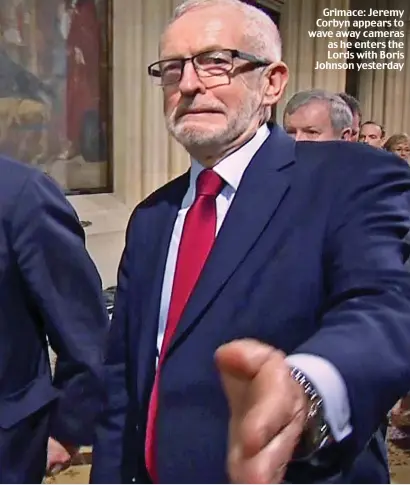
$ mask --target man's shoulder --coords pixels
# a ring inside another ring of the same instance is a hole
[[[356,143],[339,140],[334,140],[330,141],[298,141],[295,143],[296,149],[296,157],[308,157],[314,155],[319,155],[327,158],[332,157],[332,159],[342,158],[344,159],[354,157],[360,158],[374,155],[377,156],[384,156],[388,153],[380,148],[379,150],[362,143]]]
[[[26,215],[32,209],[37,202],[37,198],[33,196],[37,186],[44,186],[44,181],[49,178],[39,169],[28,164],[23,163],[6,156],[0,155],[0,220],[17,217],[18,218],[22,208]]]
[[[28,179],[41,175],[42,173],[39,169],[6,156],[0,155],[0,170],[1,174],[0,181],[0,187],[2,187],[2,191],[11,189],[13,190],[18,189],[26,183]]]
[[[320,166],[320,170],[333,174],[351,172],[359,177],[361,173],[365,176],[380,170],[385,171],[399,171],[404,174],[409,173],[409,167],[398,157],[390,153],[383,149],[378,149],[364,144],[344,141],[329,141],[327,142],[296,142],[296,158],[299,163],[304,164],[308,164],[312,167]]]

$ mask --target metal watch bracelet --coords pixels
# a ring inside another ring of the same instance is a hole
[[[333,441],[331,431],[324,417],[323,400],[316,390],[314,386],[301,370],[296,367],[291,367],[291,376],[302,388],[304,393],[308,399],[309,403],[309,407],[304,430],[294,459],[301,460],[309,459],[316,452]]]

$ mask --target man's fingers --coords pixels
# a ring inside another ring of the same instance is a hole
[[[222,381],[231,411],[231,441],[240,440],[242,456],[249,457],[255,455],[277,434],[292,420],[298,406],[302,406],[300,387],[291,378],[289,368],[285,361],[283,353],[263,343],[249,339],[243,339],[229,343],[219,348],[216,353],[216,361],[221,374]]]
[[[59,464],[54,464],[54,465],[48,468],[47,467],[46,474],[48,477],[52,477],[57,475],[69,467],[69,464],[61,464],[57,463]]]
[[[243,339],[245,340],[235,341],[222,346],[216,351],[215,358],[218,369],[219,369],[224,390],[227,398],[231,413],[231,419],[234,424],[242,418],[244,413],[249,407],[249,401],[250,393],[249,386],[263,364],[274,352],[271,347],[267,346],[256,341]]]
[[[233,483],[258,483],[262,484],[277,483],[281,483],[284,478],[288,464],[291,460],[302,429],[298,422],[293,422],[286,427],[263,448],[259,453],[252,457],[248,458],[239,457],[233,454],[228,454],[228,473],[230,478]]]
[[[72,459],[78,450],[76,447],[70,446],[64,446],[60,443],[52,438],[49,438],[48,442],[47,459],[47,473],[50,475],[54,475],[67,468],[70,466]]]
[[[304,426],[307,409],[307,402],[302,389],[292,378],[283,353],[269,346],[253,340],[243,340],[232,342],[219,348],[215,356],[231,412],[229,427],[228,468],[231,481],[239,483],[280,483],[285,473],[287,465],[291,458]]]
[[[243,444],[243,456],[252,456],[256,454],[263,448],[286,426],[291,422],[298,410],[300,389],[291,379],[289,369],[282,356],[274,353],[264,364],[248,389],[246,413],[242,413],[242,421],[240,427],[240,438]]]
[[[234,430],[235,438],[240,440],[243,455],[249,457],[258,453],[277,434],[292,420],[298,405],[302,406],[300,398],[301,393],[300,388],[291,378],[289,368],[284,359],[283,353],[258,342],[249,340],[234,342],[219,349],[217,359],[221,373],[222,380],[231,410],[231,427],[239,427]]]

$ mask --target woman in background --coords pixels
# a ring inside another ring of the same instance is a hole
[[[404,133],[396,134],[389,137],[385,143],[384,148],[388,151],[394,153],[404,160],[410,164],[410,137]]]

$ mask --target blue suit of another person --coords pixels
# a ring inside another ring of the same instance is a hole
[[[45,473],[47,442],[50,435],[65,445],[89,444],[93,430],[95,416],[103,399],[102,374],[103,354],[108,324],[99,275],[84,246],[84,232],[73,209],[55,183],[46,175],[31,167],[0,156],[0,408],[0,483],[41,483]],[[47,338],[58,357],[54,380],[51,376]]]
[[[229,410],[214,361],[214,353],[219,346],[235,339],[253,338],[269,344],[289,355],[309,355],[325,359],[339,372],[347,391],[351,430],[346,437],[319,452],[314,461],[290,463],[285,480],[291,483],[383,483],[389,480],[384,444],[378,428],[387,412],[410,386],[410,278],[403,265],[409,249],[403,240],[409,226],[409,209],[403,193],[410,191],[409,169],[394,157],[359,144],[343,142],[295,142],[275,125],[246,168],[198,282],[186,306],[161,368],[156,433],[157,471],[160,483],[228,483],[226,459]],[[118,278],[118,290],[106,361],[105,381],[108,397],[96,431],[91,482],[96,483],[149,483],[144,457],[145,433],[149,400],[155,373],[162,295],[173,229],[190,181],[189,171],[161,188],[136,207],[130,221]]]

